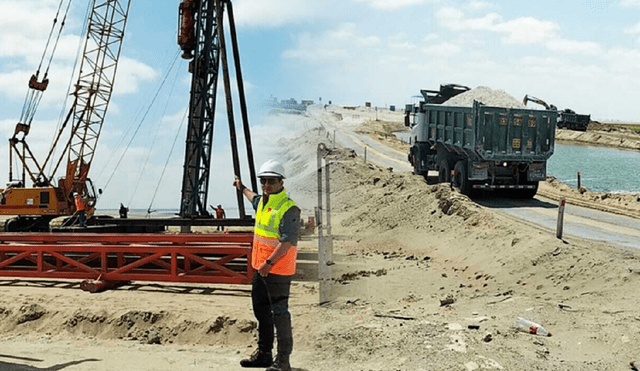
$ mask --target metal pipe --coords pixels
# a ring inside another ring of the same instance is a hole
[[[216,14],[217,29],[219,37],[220,47],[220,54],[222,65],[223,78],[226,98],[226,103],[230,137],[232,150],[232,155],[234,174],[240,176],[240,168],[236,133],[231,92],[231,86],[230,82],[228,60],[226,52],[226,44],[224,35],[223,20],[223,15],[224,7],[223,0],[215,0]],[[240,216],[242,218],[246,217],[244,203],[241,192],[236,192],[237,199]]]
[[[244,87],[240,61],[240,57],[237,39],[236,29],[234,20],[232,4],[230,0],[226,0],[229,24],[229,28],[232,44],[237,82],[240,104],[241,111],[243,122],[244,135],[246,146],[252,189],[258,189],[253,152],[250,131]]]

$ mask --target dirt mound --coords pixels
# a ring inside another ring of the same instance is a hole
[[[468,198],[447,185],[428,185],[422,177],[407,173],[397,173],[363,161],[359,158],[331,154],[331,181],[337,184],[338,191],[332,195],[342,211],[349,211],[350,216],[341,221],[342,226],[353,228],[356,233],[373,229],[377,233],[388,232],[400,227],[415,229],[432,229],[449,222],[452,218],[463,224],[478,226],[481,222],[488,223],[491,218],[485,215],[480,217],[484,210]]]
[[[0,310],[0,330],[4,333],[23,332],[37,332],[44,329],[49,333],[86,336],[98,339],[121,339],[135,341],[145,344],[184,344],[239,345],[251,342],[258,324],[254,321],[234,318],[225,315],[202,321],[194,321],[191,316],[183,317],[178,314],[162,310],[158,311],[148,311],[130,310],[122,313],[106,307],[97,311],[89,308],[69,309],[43,304],[31,303],[22,305],[5,304]]]

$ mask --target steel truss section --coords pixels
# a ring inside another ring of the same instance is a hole
[[[100,280],[110,282],[133,281],[146,281],[200,283],[250,284],[253,273],[251,265],[251,249],[253,233],[189,234],[70,234],[40,233],[20,234],[2,233],[0,237],[0,276],[15,277]]]

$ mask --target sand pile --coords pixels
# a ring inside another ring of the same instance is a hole
[[[455,96],[442,104],[446,106],[472,106],[474,101],[478,101],[486,105],[491,106],[509,108],[527,108],[526,106],[505,91],[498,89],[493,89],[484,86],[480,86]]]

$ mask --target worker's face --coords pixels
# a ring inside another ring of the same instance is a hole
[[[263,193],[267,195],[273,194],[277,193],[281,191],[283,187],[283,182],[281,178],[269,177],[260,178]]]

